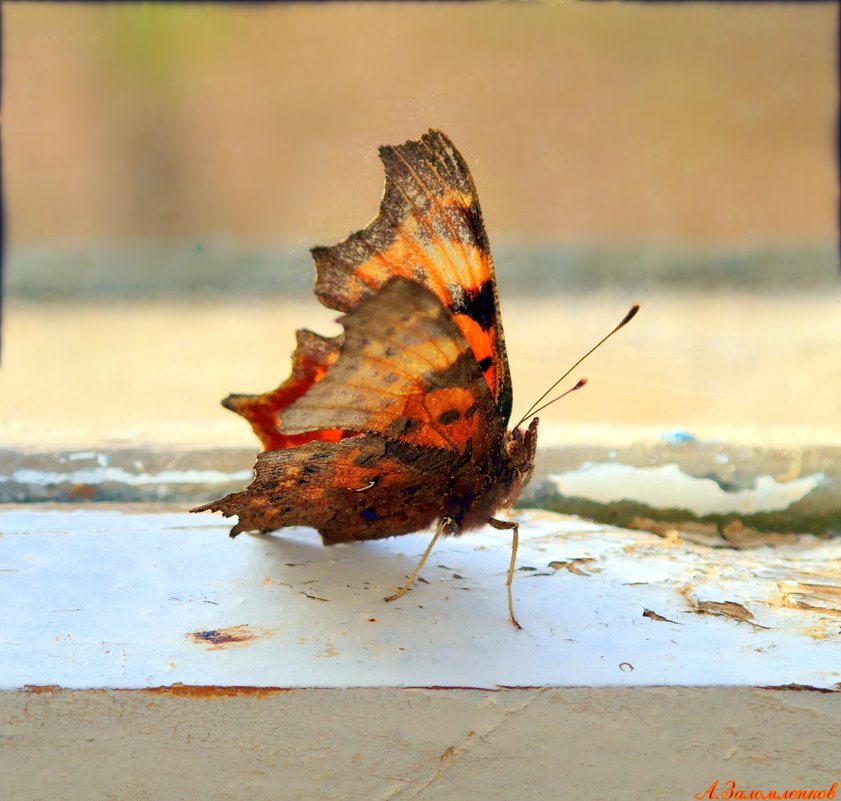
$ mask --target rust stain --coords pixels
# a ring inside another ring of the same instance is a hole
[[[782,691],[802,691],[824,693],[828,693],[832,694],[838,691],[838,689],[824,688],[811,685],[792,683],[784,685],[762,686],[757,688],[760,689]]]
[[[140,691],[158,696],[163,695],[167,696],[184,697],[199,699],[210,699],[240,697],[264,698],[280,694],[293,692],[295,688],[265,687],[259,687],[239,685],[229,686],[209,685],[211,686],[185,685],[181,683],[176,683],[172,685],[149,688]]]
[[[87,501],[91,501],[96,497],[97,489],[95,486],[87,484],[75,484],[70,489],[68,493],[68,499],[78,499]]]
[[[497,685],[494,687],[487,687],[460,685],[409,685],[401,688],[407,690],[425,690],[448,691],[460,691],[465,690],[491,693],[495,693],[504,690],[535,690],[544,688],[534,685]]]
[[[322,651],[315,655],[320,658],[333,658],[339,655],[339,651],[335,647],[335,646],[331,640],[327,640],[324,647],[323,651]]]
[[[137,694],[155,697],[167,696],[214,700],[212,699],[245,697],[259,699],[298,692],[324,691],[329,693],[331,688],[317,687],[295,687],[236,685],[187,685],[177,682],[169,685],[141,688],[99,688],[87,689],[69,688],[58,685],[25,685],[18,691],[32,694],[71,693],[81,695],[105,695],[113,693],[130,694]],[[500,685],[489,687],[452,685],[414,685],[400,688],[409,691],[417,690],[432,691],[474,691],[488,694],[511,690],[520,691],[542,690],[547,688],[536,685]],[[474,737],[477,733],[470,731],[467,737]]]
[[[452,745],[447,748],[439,757],[439,760],[443,761],[448,760],[454,758],[459,750],[458,746]]]
[[[68,693],[100,694],[111,693],[142,694],[157,696],[165,696],[186,697],[198,699],[211,699],[237,697],[263,698],[295,692],[298,688],[270,687],[261,687],[241,685],[225,686],[208,686],[186,685],[178,682],[172,685],[144,688],[101,688],[80,690],[72,688],[66,688],[59,685],[25,685],[21,691],[33,694]]]
[[[245,624],[221,629],[214,629],[189,633],[186,637],[194,643],[205,646],[210,650],[218,650],[246,645],[256,640],[272,636],[272,632],[256,627],[251,627]]]

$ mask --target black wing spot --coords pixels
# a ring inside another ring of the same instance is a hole
[[[482,245],[484,250],[486,246],[483,241],[485,238],[485,231],[482,216],[477,198],[474,197],[471,201],[470,205],[466,210],[467,215],[475,240]]]
[[[461,418],[460,412],[454,409],[450,409],[445,411],[438,416],[438,422],[443,425],[451,425]]]
[[[482,329],[487,331],[494,325],[496,318],[496,307],[492,280],[487,280],[477,289],[468,289],[462,288],[451,294],[457,299],[449,310],[455,315],[464,314],[477,322]]]
[[[375,510],[371,507],[367,507],[361,511],[361,517],[367,522],[373,522],[377,520],[378,516]]]
[[[483,373],[487,371],[493,364],[493,358],[490,356],[486,356],[478,362],[479,367]]]

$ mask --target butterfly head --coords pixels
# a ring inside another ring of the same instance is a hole
[[[538,418],[534,418],[527,428],[516,427],[511,431],[507,432],[503,440],[502,447],[504,460],[510,471],[510,483],[509,502],[513,503],[518,497],[531,478],[534,467],[537,436]]]

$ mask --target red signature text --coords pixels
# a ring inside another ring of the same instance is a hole
[[[739,787],[735,780],[728,780],[719,787],[719,781],[715,780],[706,790],[695,794],[694,798],[698,801],[705,799],[712,801],[753,801],[754,799],[762,801],[770,801],[793,800],[804,801],[812,799],[835,799],[839,782],[834,783],[826,789],[820,788],[761,789],[755,788]]]

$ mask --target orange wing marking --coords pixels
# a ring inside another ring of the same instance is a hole
[[[457,232],[453,230],[446,215],[444,215],[447,226],[453,236],[454,241],[457,241],[461,247],[463,257],[463,262],[468,268],[470,287],[478,286],[481,280],[477,280],[474,270],[473,260],[469,258],[460,237],[457,236]],[[423,145],[430,154],[429,167],[439,179],[443,185],[448,187],[452,193],[454,188],[443,178],[433,162],[433,160],[443,163],[440,157],[440,153],[434,150],[424,141]],[[456,198],[456,204],[462,211],[466,206],[461,191]],[[481,256],[480,260],[486,268],[484,256],[480,249]],[[475,191],[472,200],[475,200]],[[446,208],[446,204],[440,204]],[[450,165],[444,164],[445,168]],[[426,193],[429,194],[428,188]]]
[[[434,245],[450,264],[453,274],[459,278],[463,284],[463,277],[449,251],[443,245],[430,226],[425,223],[426,215],[422,215],[416,204],[412,200],[398,185],[397,187],[409,205],[416,209],[418,219],[424,218],[424,227],[431,241]],[[431,191],[422,179],[400,152],[395,148],[395,153],[404,164],[407,170],[413,177],[418,185],[425,193],[432,205],[438,206],[443,212],[447,211],[446,207]],[[463,258],[462,262],[468,262],[468,258],[456,231],[452,228],[446,212],[441,214],[445,226],[450,231],[453,240],[461,246]],[[446,186],[446,182],[442,180],[442,184]],[[446,298],[449,303],[450,298]]]

